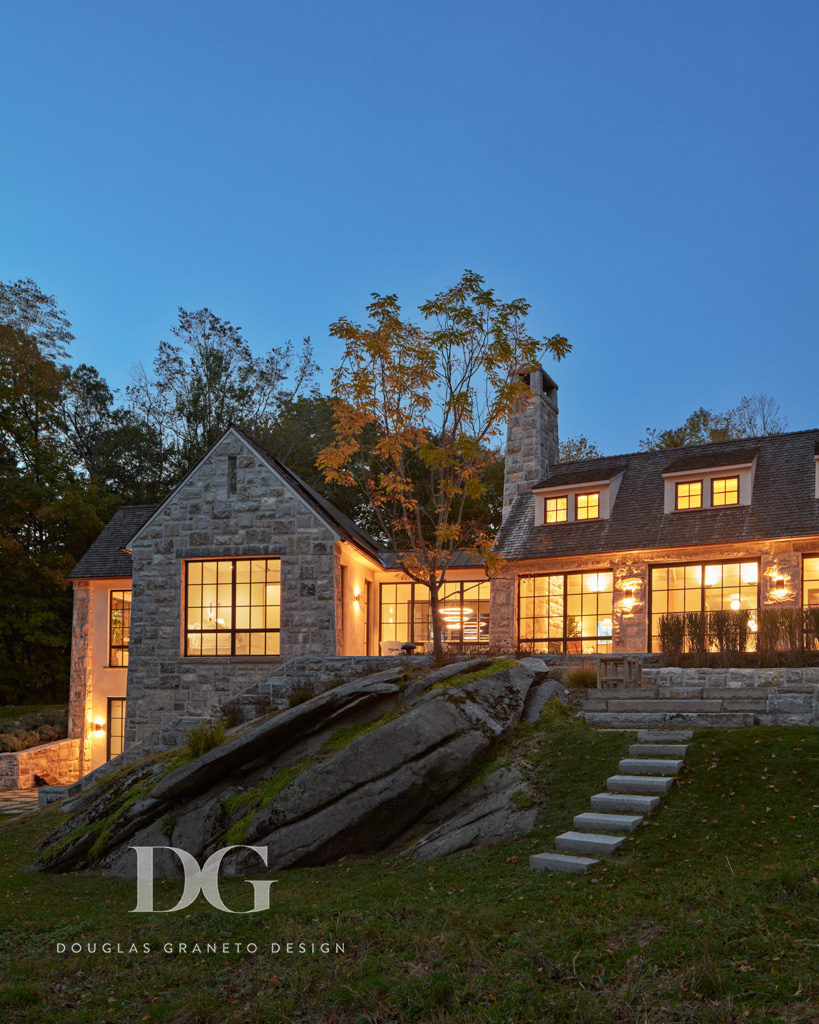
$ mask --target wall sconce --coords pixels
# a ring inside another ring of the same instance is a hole
[[[98,736],[103,734],[105,731],[105,723],[100,720],[96,720],[93,724],[93,728],[94,734]]]
[[[357,587],[354,591],[354,604],[357,611],[360,607],[360,593]]]
[[[626,601],[633,602],[634,598],[634,592],[632,588],[626,588],[625,593],[624,600]]]
[[[780,595],[784,595],[786,588],[786,583],[784,577],[777,577],[774,582],[774,592]]]

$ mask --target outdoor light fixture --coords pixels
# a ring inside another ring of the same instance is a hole
[[[777,577],[775,581],[774,586],[774,590],[779,593],[783,593],[786,588],[785,580],[781,577]]]
[[[634,592],[632,588],[627,588],[625,591],[625,601],[634,601]]]
[[[105,729],[105,723],[100,720],[96,720],[93,726],[95,734],[100,734],[104,733]]]

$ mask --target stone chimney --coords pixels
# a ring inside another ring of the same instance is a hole
[[[502,518],[505,519],[510,507],[518,494],[530,489],[547,476],[551,467],[559,463],[557,385],[542,367],[525,377],[532,392],[518,411],[509,416],[507,431]]]

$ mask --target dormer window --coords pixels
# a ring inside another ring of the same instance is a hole
[[[612,509],[625,469],[620,465],[608,467],[610,475],[603,475],[599,471],[574,463],[556,467],[550,478],[533,488],[535,499],[535,526],[591,522],[609,519]]]
[[[756,451],[747,449],[733,453],[739,458],[719,464],[712,454],[693,450],[677,458],[663,471],[664,489],[664,514],[701,510],[737,508],[751,505],[756,461]]]
[[[735,505],[739,503],[739,476],[720,478],[712,480],[712,492],[711,503],[712,507],[731,505]]]
[[[586,520],[599,518],[600,492],[594,492],[576,495],[576,512],[575,516],[576,520]]]
[[[702,480],[697,481],[679,482],[676,485],[676,501],[675,506],[677,510],[681,510],[698,509],[702,507]]]
[[[566,522],[568,517],[568,500],[566,495],[546,499],[546,514],[545,519],[546,523],[550,524]]]

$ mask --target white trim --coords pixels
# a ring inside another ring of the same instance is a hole
[[[593,523],[610,518],[611,512],[624,472],[624,470],[612,477],[601,480],[562,485],[552,485],[533,489],[535,496],[535,525],[555,528],[568,523]],[[599,494],[598,516],[594,519],[576,520],[576,496],[595,492]],[[567,519],[554,523],[545,523],[545,504],[549,497],[567,497]]]
[[[341,541],[342,538],[336,529],[285,479],[261,456],[232,425],[223,434],[211,447],[158,507],[144,524],[139,529],[128,542],[128,548],[132,549],[134,543],[144,530],[153,523],[186,484],[198,471],[204,461],[214,453],[231,434],[242,443],[258,462],[264,466],[286,489],[293,496],[315,517],[326,527],[330,530],[334,541]]]
[[[707,466],[696,469],[690,469],[671,472],[662,472],[663,479],[672,480],[679,478],[690,477],[693,479],[718,477],[729,471],[734,471],[749,470],[754,467],[756,458],[747,462],[719,465]]]
[[[819,455],[815,455],[815,498],[819,501]]]

